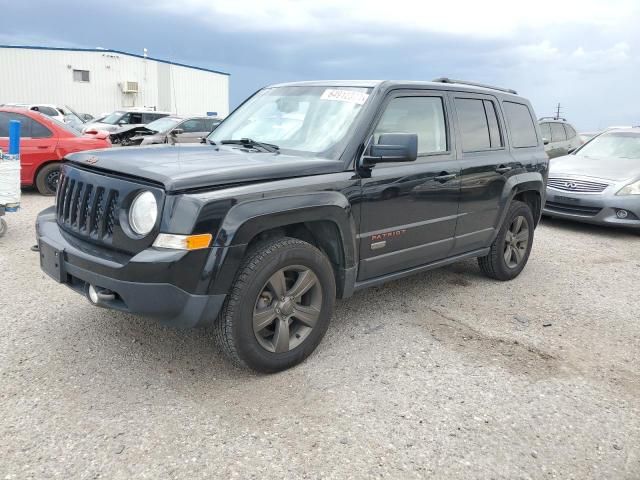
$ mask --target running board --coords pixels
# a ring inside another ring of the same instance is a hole
[[[484,248],[441,260],[428,264],[389,274],[355,283],[354,291],[356,291],[406,277],[418,273],[434,269],[466,259],[485,256],[489,253],[490,248]]]

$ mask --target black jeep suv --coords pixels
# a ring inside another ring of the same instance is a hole
[[[357,290],[475,256],[483,272],[493,278],[506,281],[517,276],[526,265],[544,200],[548,161],[530,102],[509,90],[441,78],[433,82],[363,81],[306,82],[277,85],[260,90],[234,111],[201,145],[113,149],[73,154],[62,165],[56,205],[41,212],[36,222],[41,265],[46,274],[87,296],[94,305],[152,316],[178,326],[213,325],[222,349],[235,364],[270,373],[298,364],[314,350],[327,330],[336,297],[347,298]]]

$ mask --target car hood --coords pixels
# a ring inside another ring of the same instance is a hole
[[[561,177],[565,175],[591,177],[616,181],[626,180],[640,176],[640,160],[634,159],[614,158],[592,157],[577,155],[569,155],[550,159],[549,177]]]
[[[173,146],[161,145],[145,147],[126,147],[107,150],[75,153],[67,157],[68,161],[83,166],[145,179],[162,184],[167,191],[177,191],[245,182],[287,178],[343,171],[343,163],[340,161],[283,154],[255,152],[233,146],[191,145]]]

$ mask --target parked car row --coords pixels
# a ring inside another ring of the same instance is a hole
[[[124,125],[110,134],[111,143],[124,146],[145,145],[167,143],[171,144],[180,143],[198,143],[218,126],[222,120],[209,116],[193,117],[165,116],[145,125]]]
[[[57,185],[60,163],[67,154],[80,151],[110,147],[114,144],[126,146],[156,144],[196,143],[209,134],[222,120],[214,117],[184,117],[173,116],[168,113],[139,109],[119,110],[95,119],[87,114],[79,114],[67,106],[62,107],[51,104],[37,104],[15,103],[0,105],[0,149],[6,149],[8,145],[8,126],[10,120],[18,120],[22,122],[21,135],[21,182],[23,186],[35,186],[39,192],[45,195],[54,195]]]

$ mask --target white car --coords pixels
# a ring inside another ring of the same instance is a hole
[[[137,127],[145,125],[161,118],[169,116],[170,112],[164,112],[144,110],[117,110],[106,116],[98,121],[94,121],[84,125],[83,132],[90,130],[97,130],[113,132],[125,126],[130,127]]]

